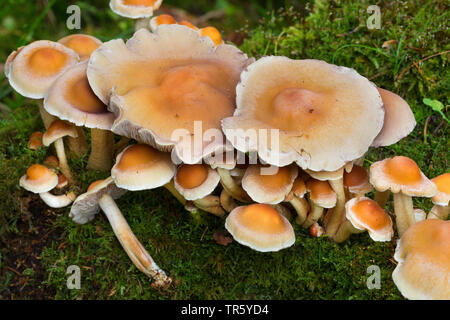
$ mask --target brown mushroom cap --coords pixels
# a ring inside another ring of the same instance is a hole
[[[177,172],[174,177],[174,185],[177,191],[187,200],[198,200],[212,193],[219,183],[220,181],[220,177],[217,172],[207,165],[203,164],[196,164],[192,165],[184,164],[177,168]]]
[[[367,230],[371,238],[375,241],[390,241],[393,234],[393,224],[391,219],[387,213],[374,201],[369,198],[363,197],[357,197],[359,198],[354,198],[348,201],[345,206],[346,210],[346,217],[352,224],[356,228],[360,230]]]
[[[92,36],[84,34],[74,34],[61,38],[58,42],[75,51],[79,56],[81,61],[88,60],[92,52],[96,50],[103,42]]]
[[[39,131],[35,132],[33,132],[30,136],[28,144],[28,147],[33,150],[37,150],[39,148],[43,146],[42,140],[43,136],[43,133]]]
[[[170,154],[159,151],[145,144],[135,144],[124,149],[117,157],[116,163],[111,170],[111,175],[118,187],[129,190],[142,190],[153,189],[164,185],[170,181],[173,177],[176,169],[170,158]]]
[[[78,62],[79,58],[77,54],[72,50],[58,43],[45,40],[40,40],[23,47],[12,53],[8,59],[8,65],[5,69],[6,74],[12,87],[22,95],[29,98],[38,99],[43,98],[45,93],[59,75],[70,67]]]
[[[253,200],[259,203],[276,204],[284,201],[291,190],[298,173],[297,167],[292,165],[278,168],[276,173],[268,172],[265,175],[263,171],[265,166],[257,165],[250,165],[247,169],[242,180],[242,187]]]
[[[287,219],[276,211],[272,206],[265,204],[253,204],[251,205],[238,207],[231,211],[226,220],[225,225],[226,229],[230,232],[236,241],[257,251],[265,252],[272,251],[278,251],[284,248],[291,246],[295,243],[295,236],[293,228]]]
[[[411,133],[416,124],[414,115],[407,102],[399,96],[387,90],[381,88],[377,88],[383,101],[383,105],[385,112],[383,128],[375,139],[372,144],[373,147],[388,146],[394,144]]]
[[[76,127],[73,125],[65,122],[61,120],[54,120],[51,124],[47,130],[43,135],[42,143],[46,146],[50,145],[57,140],[66,136],[70,136],[70,137],[74,138],[78,137],[78,133]]]
[[[433,197],[437,192],[436,185],[427,178],[421,171],[416,163],[410,158],[402,156],[398,156],[373,163],[370,168],[370,182],[377,190],[382,192],[388,190],[394,193],[402,192],[404,195],[412,196]]]
[[[153,12],[159,8],[162,4],[162,0],[110,0],[110,7],[113,12],[121,16],[134,19],[141,18],[147,18],[153,16]]]
[[[79,126],[84,126],[90,128],[96,128],[106,130],[110,130],[114,119],[114,114],[108,111],[106,106],[93,92],[89,84],[86,73],[87,65],[87,61],[78,64],[65,71],[54,83],[50,88],[45,97],[44,102],[45,109],[51,114],[61,119],[69,121]]]
[[[99,98],[110,107],[117,117],[111,130],[120,135],[130,137],[164,151],[172,151],[184,163],[194,164],[206,156],[223,150],[225,141],[220,130],[220,120],[234,113],[235,105],[235,88],[241,71],[250,62],[246,55],[231,45],[221,45],[215,48],[212,43],[201,38],[197,32],[186,27],[175,25],[161,25],[154,34],[144,29],[139,29],[125,45],[122,40],[113,40],[105,43],[93,53],[89,61],[87,73],[90,85]],[[216,139],[203,139],[203,135],[209,128],[220,136]],[[215,112],[210,112],[213,104]],[[199,140],[198,145],[191,140]],[[201,128],[195,125],[201,123]]]
[[[322,181],[312,178],[311,178],[306,181],[306,187],[310,194],[310,200],[314,202],[317,205],[323,208],[332,208],[336,205],[337,197],[336,193],[333,190],[327,181]]]
[[[225,134],[235,148],[242,152],[257,151],[262,160],[271,164],[281,166],[294,162],[304,169],[333,171],[362,156],[368,149],[382,128],[384,117],[384,111],[381,98],[375,86],[352,69],[335,66],[319,60],[292,60],[285,57],[263,57],[248,67],[241,75],[241,81],[237,87],[237,108],[233,116],[223,120],[222,124]],[[269,138],[267,143],[253,134],[255,130],[272,129],[279,130],[279,148],[272,146]],[[239,139],[233,137],[237,129],[253,133]]]
[[[436,299],[450,300],[450,221],[445,221],[437,219],[428,219],[415,224],[409,228],[398,242],[394,256],[395,260],[399,262],[392,275],[393,280],[402,295],[409,299],[427,299],[438,300]]]
[[[58,183],[58,178],[57,174],[48,168],[42,165],[38,164],[32,164],[27,170],[26,174],[20,178],[19,185],[25,189],[34,193],[42,193],[47,192],[55,188]]]
[[[438,190],[437,194],[432,198],[432,202],[435,204],[443,206],[448,206],[450,199],[450,173],[445,173],[432,179],[431,180],[436,186]]]
[[[364,194],[370,192],[373,188],[369,180],[369,173],[363,166],[353,165],[351,172],[344,172],[343,180],[344,182],[344,186],[348,188],[351,193]]]

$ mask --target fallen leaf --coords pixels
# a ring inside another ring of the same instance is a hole
[[[233,241],[232,237],[226,236],[224,231],[218,231],[220,232],[215,232],[213,235],[213,237],[217,244],[219,244],[225,246],[227,245]]]

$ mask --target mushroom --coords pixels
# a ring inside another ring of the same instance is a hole
[[[407,230],[398,242],[395,252],[394,258],[398,263],[392,274],[392,279],[402,295],[408,299],[415,300],[450,300],[450,221],[445,221],[437,219],[428,219],[414,225]]]
[[[434,205],[427,217],[429,219],[438,218],[444,220],[448,219],[450,212],[449,202],[450,200],[450,173],[445,173],[430,180],[436,185],[438,191],[436,195],[432,197],[432,201]]]
[[[59,162],[59,166],[62,172],[70,182],[73,182],[73,176],[69,165],[67,161],[64,145],[63,138],[66,136],[70,136],[76,138],[78,134],[75,126],[67,123],[61,120],[54,120],[51,124],[48,129],[43,136],[43,143],[46,147],[54,143],[55,148],[56,152]]]
[[[262,58],[249,66],[241,75],[241,80],[237,87],[236,108],[233,117],[228,117],[222,120],[222,127],[227,138],[237,150],[245,153],[255,151],[263,162],[278,166],[284,166],[295,161],[301,168],[317,171],[333,171],[362,156],[368,149],[383,126],[384,115],[383,102],[375,86],[352,69],[333,65],[317,60],[292,60],[285,57],[270,56]]]
[[[159,25],[173,24],[177,24],[177,22],[174,17],[168,14],[162,14],[152,18],[150,21],[150,29],[153,31],[155,31],[157,27],[161,26]]]
[[[127,191],[120,188],[115,185],[113,179],[110,177],[106,179],[93,182],[89,187],[86,193],[79,196],[73,203],[70,213],[70,217],[77,223],[83,224],[93,219],[100,209],[104,212],[117,238],[129,257],[138,269],[155,281],[154,286],[159,287],[167,287],[172,281],[163,270],[158,267],[150,255],[135,236],[114,200],[122,196]]]
[[[39,40],[20,48],[10,54],[5,65],[5,74],[8,79],[11,86],[20,94],[28,98],[39,99],[38,103],[41,116],[46,130],[54,118],[43,109],[42,99],[48,89],[60,74],[78,62],[79,58],[76,52],[58,43],[45,40]]]
[[[78,126],[84,126],[91,129],[91,151],[87,166],[90,169],[103,170],[110,170],[113,161],[114,141],[114,135],[110,130],[115,116],[107,110],[107,106],[98,99],[92,90],[87,79],[86,72],[88,61],[77,64],[69,69],[60,76],[49,89],[45,97],[44,102],[45,109],[51,114],[61,119],[69,121]]]
[[[144,29],[138,30],[126,44],[120,39],[107,42],[94,52],[90,58],[87,73],[89,82],[96,95],[103,101],[116,116],[111,130],[116,133],[150,145],[162,151],[171,151],[175,160],[179,163],[194,164],[212,154],[223,151],[225,147],[225,140],[220,129],[220,120],[234,113],[235,105],[235,88],[241,72],[252,60],[235,47],[225,44],[215,47],[211,41],[205,41],[195,30],[177,25],[161,25],[154,34]],[[210,112],[213,104],[215,112]]]
[[[370,181],[377,191],[383,192],[389,190],[394,194],[394,210],[396,217],[397,230],[400,238],[408,228],[415,223],[413,208],[412,196],[431,197],[437,193],[436,185],[425,176],[414,161],[408,157],[400,156],[394,157],[373,163],[370,168]]]
[[[56,156],[52,155],[48,155],[44,161],[44,164],[47,166],[55,168],[59,167],[59,162]]]
[[[325,230],[316,222],[309,227],[309,232],[312,237],[319,237],[325,234]]]
[[[334,239],[337,243],[342,242],[348,238],[353,233],[358,233],[367,230],[371,238],[375,241],[390,241],[393,234],[393,225],[390,216],[374,201],[366,197],[355,197],[348,201],[345,206],[347,220],[342,223]]]
[[[39,164],[32,164],[27,170],[25,175],[21,177],[19,183],[21,187],[33,193],[39,194],[40,198],[50,207],[55,208],[60,208],[65,207],[72,203],[76,197],[75,192],[70,192],[64,195],[55,196],[49,192],[58,185],[58,175],[48,168]]]
[[[285,199],[285,201],[289,201],[295,210],[297,214],[295,218],[295,222],[300,225],[305,223],[308,216],[309,210],[310,212],[311,207],[305,197],[307,190],[305,183],[301,177],[297,177],[295,180],[291,190]]]
[[[364,167],[354,164],[350,172],[344,171],[343,177],[343,181],[345,189],[348,190],[348,194],[347,198],[350,198],[364,196],[365,194],[370,192],[373,188],[369,180],[369,173]]]
[[[277,251],[292,246],[295,242],[295,236],[293,228],[287,219],[275,210],[272,206],[265,204],[253,204],[246,206],[241,206],[234,209],[227,217],[225,223],[225,227],[235,240],[241,244],[249,247],[254,250],[262,252]]]
[[[309,198],[311,210],[303,224],[303,227],[308,228],[316,222],[323,216],[324,208],[331,208],[335,207],[337,199],[336,194],[327,181],[322,181],[312,178],[311,178],[306,181],[306,188],[309,193]]]
[[[135,30],[139,30],[141,28],[148,28],[149,24],[149,18],[152,17],[155,10],[159,9],[162,3],[162,0],[110,0],[110,7],[113,12],[123,17],[130,18],[135,20]]]
[[[425,220],[427,217],[427,215],[425,211],[419,208],[414,208],[414,210],[413,210],[416,223]]]
[[[28,148],[32,150],[36,150],[43,146],[42,140],[43,134],[42,132],[38,131],[36,132],[34,132],[30,135],[28,144]]]
[[[215,189],[219,183],[220,177],[216,171],[210,167],[204,164],[198,164],[192,165],[184,164],[177,168],[177,172],[174,178],[174,185],[177,191],[187,200],[193,201],[193,204],[200,209],[218,216],[220,217],[224,217],[225,213],[220,204],[220,198],[211,194]]]

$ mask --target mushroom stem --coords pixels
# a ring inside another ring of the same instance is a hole
[[[337,231],[333,238],[333,240],[337,243],[341,243],[348,239],[351,235],[351,234],[355,234],[364,232],[366,230],[360,230],[354,227],[350,221],[349,220],[345,220],[340,226]]]
[[[38,100],[38,104],[40,113],[45,129],[48,129],[51,124],[55,119],[55,117],[48,113],[45,109],[43,103],[43,99],[39,99],[41,100]]]
[[[225,217],[225,212],[220,205],[220,198],[217,196],[211,195],[209,195],[201,199],[193,200],[194,205],[203,211],[211,213],[221,218]]]
[[[61,171],[69,182],[71,184],[74,180],[72,174],[72,173],[68,164],[65,152],[63,138],[58,138],[54,143],[55,148],[56,152],[59,162],[59,166],[61,170]]]
[[[77,129],[78,136],[75,138],[68,136],[67,143],[68,141],[68,147],[70,151],[74,156],[79,157],[86,153],[87,149],[87,143],[83,128],[79,126],[76,126],[76,131]]]
[[[330,180],[328,181],[333,190],[336,194],[336,205],[333,209],[328,211],[327,215],[328,215],[325,228],[327,236],[333,237],[336,233],[339,227],[345,218],[345,193],[343,183],[343,178],[335,180]]]
[[[292,214],[290,210],[281,204],[273,204],[275,205],[271,205],[276,211],[287,219],[290,220],[292,219]]]
[[[246,203],[251,202],[251,200],[243,188],[236,183],[228,170],[221,168],[217,168],[217,171],[220,176],[220,181],[223,187],[226,191],[229,194],[235,199],[241,202]]]
[[[61,208],[65,207],[69,205],[75,200],[76,196],[76,194],[72,191],[64,195],[60,195],[58,196],[54,195],[49,192],[42,193],[38,194],[45,204],[52,208]]]
[[[428,214],[427,219],[436,219],[447,220],[450,214],[450,207],[448,206],[434,205],[433,207]]]
[[[131,139],[127,137],[122,137],[119,141],[115,146],[115,154],[117,155],[121,152],[122,152],[124,148],[128,146],[128,144]]]
[[[397,230],[399,237],[401,237],[407,229],[415,223],[415,219],[413,206],[412,197],[404,194],[401,192],[397,192],[399,193],[394,193],[394,210],[396,218]]]
[[[91,130],[91,151],[88,162],[87,167],[89,169],[107,171],[111,169],[113,161],[114,140],[114,136],[112,131],[93,128]]]
[[[390,194],[390,190],[387,190],[382,192],[378,191],[375,192],[374,201],[376,201],[381,208],[384,208],[389,199]]]
[[[136,237],[132,231],[112,197],[108,194],[104,194],[99,201],[99,205],[107,217],[117,238],[129,257],[138,269],[155,281],[153,285],[156,287],[164,288],[171,284],[172,279],[166,275],[164,271],[158,266]]]
[[[307,217],[302,226],[305,228],[308,228],[319,220],[322,216],[324,212],[324,208],[315,204],[314,202],[311,202],[311,210]]]
[[[294,195],[290,201],[289,202],[293,207],[298,215],[295,217],[295,221],[298,225],[302,225],[306,219],[310,208],[310,206],[306,200],[307,199],[301,198],[300,198]]]
[[[139,19],[135,19],[134,24],[134,30],[137,31],[142,28],[147,29],[149,29],[150,18],[137,18]]]
[[[225,210],[226,212],[230,212],[237,207],[237,205],[234,200],[228,192],[224,189],[222,189],[222,191],[220,195],[220,201],[221,205]]]
[[[183,206],[186,205],[186,199],[175,189],[173,178],[172,180],[163,186],[180,202]]]

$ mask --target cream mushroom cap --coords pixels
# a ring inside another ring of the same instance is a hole
[[[442,206],[448,206],[450,199],[450,173],[445,173],[443,174],[438,176],[430,180],[436,185],[438,191],[436,195],[432,197],[432,202],[435,204]]]
[[[222,124],[225,134],[234,147],[242,152],[257,151],[261,159],[270,164],[281,166],[294,162],[304,169],[333,171],[362,156],[368,149],[383,126],[384,112],[382,100],[375,86],[367,79],[358,74],[355,70],[344,67],[335,66],[319,60],[294,60],[284,57],[271,56],[262,58],[249,66],[241,75],[241,81],[237,87],[237,107],[233,117],[224,118]],[[269,130],[269,137],[264,141],[253,131],[263,129]],[[241,134],[236,134],[236,130],[241,130]],[[279,134],[278,140],[275,133]]]
[[[71,66],[77,63],[79,59],[78,55],[71,49],[61,44],[55,42],[44,40],[39,40],[19,49],[11,54],[7,61],[5,68],[5,73],[12,87],[23,96],[35,99],[40,99],[44,97],[45,93],[59,75]]]
[[[122,189],[116,186],[113,179],[109,177],[103,180],[98,180],[92,183],[88,188],[87,192],[77,197],[73,203],[70,212],[69,217],[71,217],[73,221],[79,224],[84,224],[92,220],[95,216],[100,210],[99,201],[103,195],[108,194],[114,199],[120,198],[127,190]]]
[[[272,206],[265,204],[253,204],[251,205],[238,207],[231,211],[226,220],[225,225],[226,229],[230,232],[236,241],[253,249],[262,252],[277,251],[292,246],[295,242],[295,236],[293,228],[287,219],[275,210]]]
[[[306,181],[306,186],[307,190],[310,194],[309,196],[310,200],[314,202],[317,205],[323,208],[333,208],[336,204],[337,200],[337,196],[327,181],[322,181],[312,178],[311,178]]]
[[[141,18],[148,18],[153,16],[153,12],[159,8],[162,4],[162,0],[110,0],[110,7],[113,12],[121,16],[134,19]]]
[[[116,185],[121,188],[134,191],[152,189],[165,185],[173,178],[176,169],[170,158],[170,154],[159,151],[145,144],[137,144],[126,147],[117,157],[116,162],[111,171],[111,175]]]
[[[87,61],[78,64],[68,69],[55,81],[46,94],[44,100],[44,108],[51,114],[61,119],[69,121],[79,126],[84,126],[90,128],[96,128],[104,130],[110,130],[114,120],[114,114],[108,111],[107,107],[93,92],[89,84],[86,73],[87,65]]]
[[[359,197],[349,200],[345,205],[346,213],[346,217],[352,224],[356,228],[360,230],[367,230],[371,238],[375,241],[390,241],[393,235],[393,224],[391,219],[387,213],[374,201],[366,197]]]
[[[396,248],[394,257],[398,264],[392,275],[393,280],[397,287],[404,297],[410,299],[414,299],[450,300],[450,221],[445,221],[437,219],[428,219],[415,224],[409,228],[398,242]]]
[[[58,183],[58,175],[54,172],[48,168],[42,165],[38,164],[32,164],[27,170],[26,174],[21,177],[19,181],[20,186],[29,191],[36,193],[44,193],[49,191],[56,187]]]
[[[242,187],[253,200],[258,203],[277,204],[285,200],[286,196],[290,193],[298,173],[297,167],[293,165],[282,167],[269,167],[258,165],[250,165],[247,169],[242,180]],[[267,169],[267,173],[263,171]]]
[[[207,165],[203,164],[196,164],[192,165],[184,164],[178,168],[174,178],[174,185],[177,191],[187,200],[197,200],[211,194],[220,182],[220,176],[216,171]]]
[[[79,56],[81,61],[88,60],[92,52],[96,50],[103,42],[92,36],[84,34],[73,34],[62,38],[57,42],[75,51]]]
[[[57,140],[66,136],[70,136],[70,137],[74,138],[78,137],[78,133],[76,127],[73,125],[57,119],[53,121],[45,133],[43,134],[42,141],[45,146],[49,146],[50,145]]]

